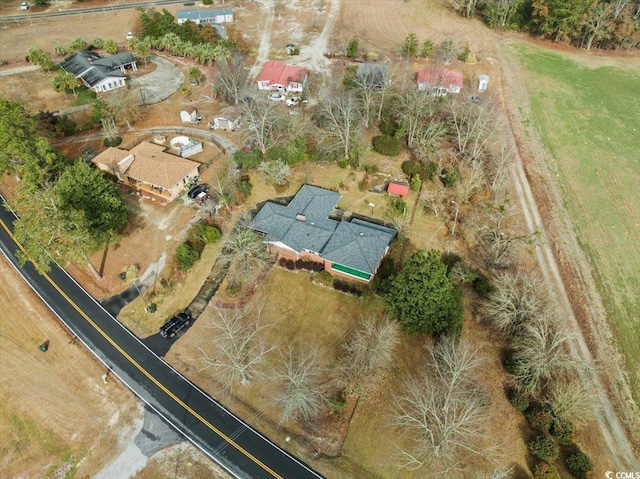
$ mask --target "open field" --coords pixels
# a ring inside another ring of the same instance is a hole
[[[640,304],[637,293],[640,289],[640,204],[637,199],[640,188],[640,115],[640,97],[631,93],[640,89],[640,72],[636,66],[630,68],[603,66],[589,68],[559,54],[530,47],[521,43],[511,47],[524,68],[523,79],[527,88],[533,123],[539,132],[550,157],[548,168],[558,178],[567,210],[571,217],[579,243],[592,265],[597,285],[601,294],[633,387],[636,403],[640,404],[640,331],[637,326]]]

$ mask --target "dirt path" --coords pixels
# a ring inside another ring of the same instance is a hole
[[[597,407],[594,413],[604,443],[608,446],[611,456],[615,461],[615,466],[621,470],[639,470],[640,468],[633,449],[619,420],[614,407],[609,398],[608,390],[599,374],[593,372],[596,364],[587,344],[583,331],[575,315],[552,248],[547,229],[548,221],[543,222],[527,176],[522,158],[524,154],[521,143],[516,141],[515,131],[519,122],[514,116],[517,105],[510,92],[515,91],[524,96],[524,90],[513,73],[517,67],[502,49],[500,44],[496,44],[496,49],[499,54],[502,68],[503,83],[501,90],[505,96],[505,104],[509,113],[512,139],[517,146],[512,174],[518,197],[524,213],[528,229],[545,233],[545,240],[538,243],[535,248],[536,256],[540,269],[553,297],[556,298],[564,314],[560,315],[569,334],[569,346],[572,356],[582,358],[590,370],[582,373],[582,381],[592,384],[598,401]],[[590,297],[590,301],[597,301],[596,297]],[[508,84],[509,88],[505,89],[503,84]],[[563,208],[559,204],[553,208]]]
[[[263,65],[268,59],[271,48],[271,36],[273,23],[275,15],[274,4],[274,0],[258,0],[263,7],[265,12],[265,17],[262,26],[262,31],[260,39],[255,62],[249,73],[249,85],[253,82],[259,73]]]
[[[323,11],[322,15],[325,20],[325,25],[320,35],[312,39],[310,43],[301,47],[299,57],[295,59],[295,63],[300,66],[303,66],[317,73],[330,74],[330,61],[324,56],[328,49],[328,43],[332,33],[341,8],[341,4],[340,0],[329,0],[329,6],[327,14]]]

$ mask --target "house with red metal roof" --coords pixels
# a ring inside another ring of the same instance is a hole
[[[429,92],[431,95],[439,97],[447,96],[448,92],[456,94],[460,92],[463,86],[463,75],[461,72],[453,71],[443,67],[434,67],[428,69],[422,70],[417,73],[416,81],[419,90]]]
[[[307,70],[304,68],[286,65],[279,61],[275,60],[271,60],[266,62],[257,78],[257,85],[259,90],[263,90],[289,92],[302,92],[307,78]]]

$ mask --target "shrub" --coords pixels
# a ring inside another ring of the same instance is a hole
[[[247,150],[239,150],[235,152],[232,156],[232,158],[236,164],[240,167],[244,169],[251,169],[257,167],[260,163],[262,159],[262,155],[259,149],[255,148],[252,148]]]
[[[217,242],[221,237],[221,232],[218,227],[212,225],[208,225],[203,223],[199,223],[193,226],[190,232],[194,237],[201,239],[204,243],[209,244]]]
[[[105,138],[103,142],[105,146],[109,147],[113,147],[117,146],[122,143],[122,138],[120,137],[115,137],[110,139],[106,138]]]
[[[411,176],[410,181],[410,189],[415,192],[418,192],[420,189],[422,184],[422,180],[421,180],[419,175],[416,174]]]
[[[357,56],[359,51],[359,42],[358,38],[354,37],[355,38],[352,38],[347,47],[346,55],[350,58],[353,58]]]
[[[213,2],[213,0],[202,0],[202,4],[205,5],[211,5]]]
[[[431,180],[438,173],[439,167],[437,163],[433,162],[423,162],[416,160],[408,160],[403,162],[401,166],[403,171],[407,176],[411,177],[415,175],[419,175],[420,179],[424,181],[428,179]]]
[[[399,154],[401,149],[400,142],[394,137],[387,135],[381,135],[373,137],[372,142],[373,150],[379,153],[390,156],[395,156]]]
[[[460,263],[462,259],[458,254],[450,252],[446,252],[441,255],[441,260],[443,264],[447,267],[447,273],[450,273],[452,269],[456,264]]]
[[[395,136],[395,135],[399,128],[399,125],[395,119],[391,118],[386,118],[380,123],[379,128],[382,133],[389,136]]]
[[[451,168],[444,170],[440,177],[442,182],[445,187],[453,187],[457,182],[460,178],[459,172],[454,168]]]
[[[559,446],[554,440],[543,435],[539,435],[529,441],[527,445],[533,455],[543,460],[548,461],[552,460],[558,457],[559,453]]]
[[[573,439],[574,426],[571,422],[554,416],[552,419],[551,425],[549,431],[550,433],[556,440],[560,445],[569,445],[572,443]]]
[[[420,54],[425,58],[431,56],[433,52],[434,46],[433,42],[430,40],[425,40],[422,46]]]
[[[553,416],[550,410],[539,406],[535,406],[526,411],[525,416],[531,427],[535,430],[545,433],[549,432]]]
[[[393,197],[395,198],[391,198],[390,205],[392,212],[396,215],[401,216],[405,216],[407,211],[407,207],[406,203],[402,199],[398,197]]]
[[[493,287],[490,280],[487,276],[483,274],[479,274],[479,275],[474,282],[473,286],[475,291],[480,295],[484,297],[487,297],[489,293],[493,292]]]
[[[240,203],[249,196],[252,190],[252,186],[249,175],[241,175],[236,185],[238,196],[237,194],[236,201]]]
[[[508,373],[512,375],[516,374],[517,370],[518,370],[520,361],[512,354],[510,354],[505,360],[504,365],[505,369]]]
[[[526,411],[530,404],[529,396],[519,391],[514,391],[509,394],[509,401],[511,404],[517,411],[522,412]]]
[[[286,260],[287,262],[286,258],[281,257],[278,262],[278,263],[281,267],[285,267],[286,265]]]
[[[77,126],[76,122],[66,116],[59,116],[56,124],[56,128],[65,136],[71,136],[76,133]]]
[[[286,262],[286,268],[289,270],[294,270],[295,268],[295,263],[293,260],[289,259]]]
[[[181,271],[185,271],[190,269],[200,258],[200,251],[194,247],[190,242],[185,242],[179,246],[176,250],[175,257],[178,267]]]
[[[364,171],[369,174],[375,174],[379,172],[379,169],[377,165],[364,164],[363,167]]]
[[[466,44],[462,52],[458,55],[458,59],[463,62],[467,62],[471,56],[471,52],[470,48],[468,44]]]
[[[560,475],[554,467],[545,462],[538,462],[534,468],[534,479],[561,479]]]
[[[331,286],[333,283],[333,278],[329,272],[325,270],[323,270],[314,275],[314,280],[323,285],[327,286]]]
[[[583,452],[578,449],[567,456],[565,460],[565,465],[571,474],[577,478],[582,479],[586,478],[588,473],[592,470],[592,465],[590,460],[588,456]]]

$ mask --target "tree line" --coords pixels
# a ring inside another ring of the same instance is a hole
[[[594,47],[608,49],[631,49],[640,47],[640,3],[636,0],[452,0],[460,12],[465,17],[479,15],[491,28],[518,30],[540,35],[558,42],[568,42],[575,46],[589,50]]]
[[[128,221],[129,215],[119,190],[113,181],[81,159],[71,159],[53,149],[46,138],[40,133],[38,121],[16,102],[0,99],[0,171],[4,174],[15,174],[20,180],[17,190],[17,201],[11,205],[17,212],[20,219],[15,221],[15,236],[25,249],[17,253],[23,262],[29,260],[41,271],[48,271],[52,259],[62,264],[69,262],[88,263],[87,255],[115,240]]]

